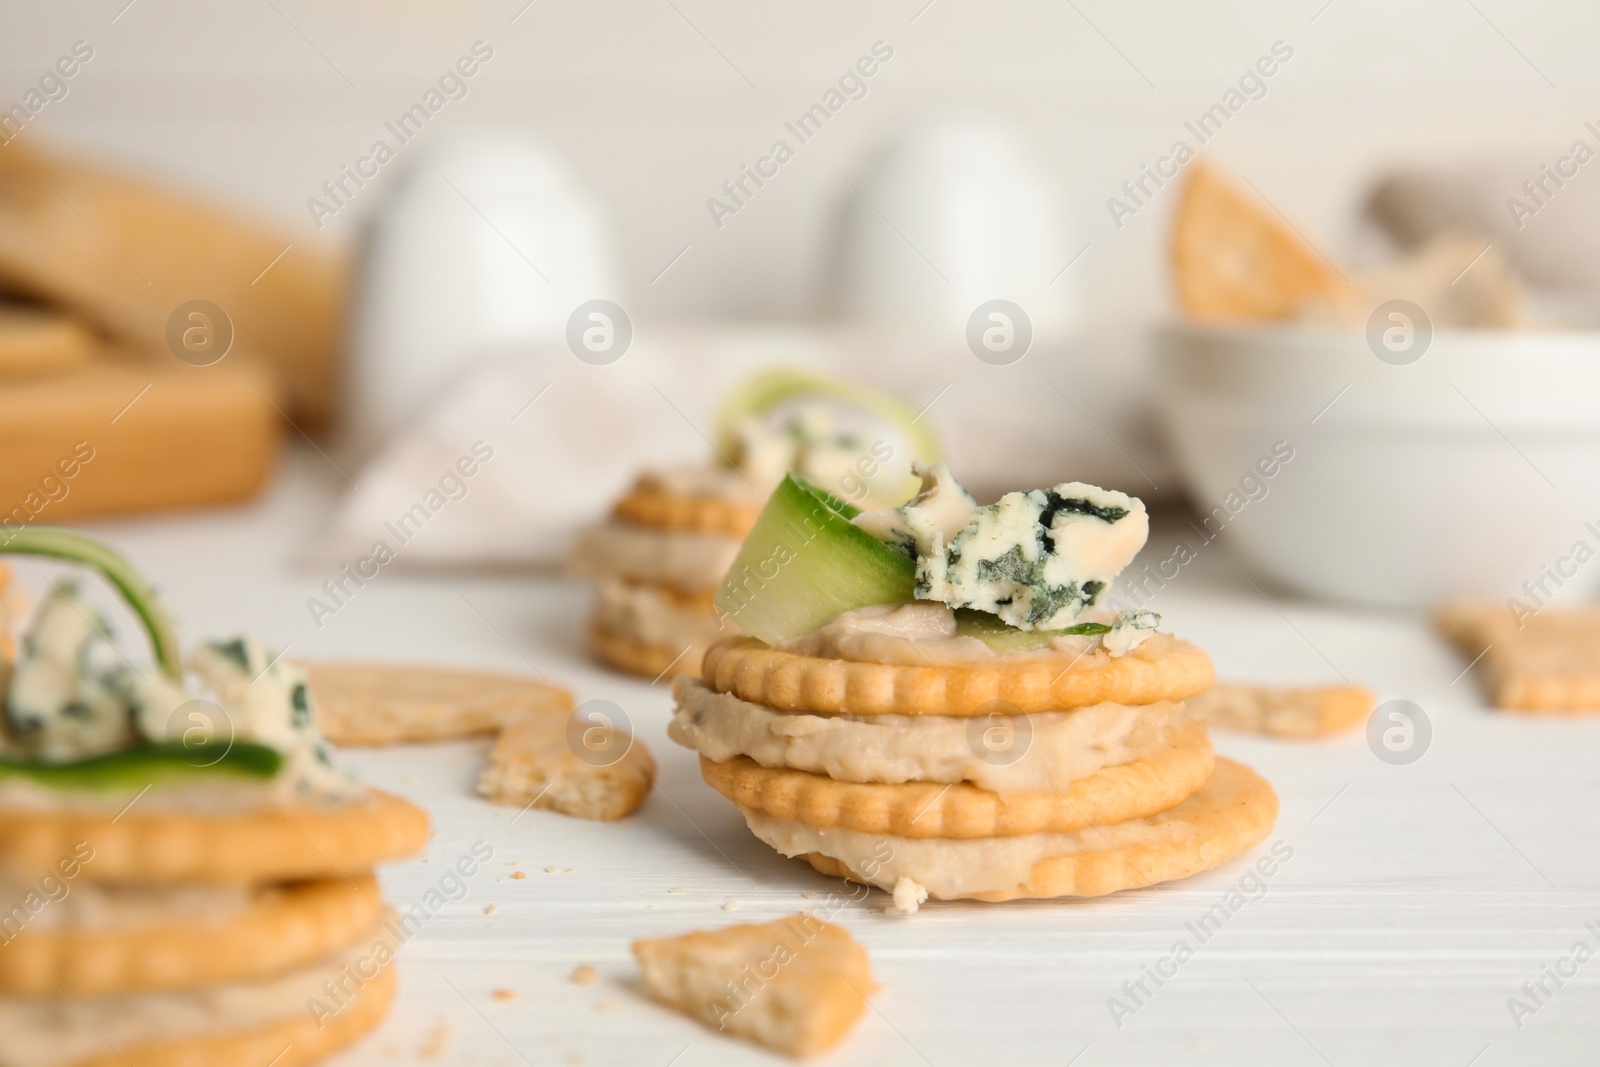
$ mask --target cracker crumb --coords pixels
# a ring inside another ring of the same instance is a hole
[[[817,891],[813,890],[807,890],[801,894],[804,899],[815,899],[818,895]]]
[[[884,913],[910,915],[917,913],[921,904],[928,899],[929,894],[927,889],[908,877],[901,877],[895,884],[892,903],[884,907]]]
[[[517,994],[513,990],[505,988],[497,988],[492,991],[492,996],[496,1001],[508,1002],[516,999]]]
[[[612,1001],[601,1001],[596,1004],[596,1010],[603,1014],[617,1014],[620,1010],[620,1006],[616,1003]]]
[[[668,888],[667,892],[673,894],[681,894],[685,892],[684,887],[678,886]]]
[[[568,867],[563,869],[565,873],[573,873],[575,868]]]
[[[599,976],[596,968],[592,964],[584,963],[576,967],[571,973],[569,980],[574,984],[582,986],[592,986],[598,982]]]
[[[514,880],[521,880],[526,878],[526,873],[522,871],[518,870],[511,873],[511,878]]]
[[[496,913],[497,909],[494,904],[489,904],[484,907],[483,912],[484,915],[492,915]]]
[[[434,1060],[443,1058],[448,1049],[453,1032],[453,1027],[447,1019],[436,1024],[429,1034],[420,1052],[423,1059]]]
[[[723,911],[732,911],[738,909],[738,901],[730,898],[723,903],[721,907]]]
[[[558,873],[558,867],[554,865],[551,865],[544,868],[545,873]]]

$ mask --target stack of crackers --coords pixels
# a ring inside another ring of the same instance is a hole
[[[420,848],[428,832],[427,816],[406,802],[375,790],[343,803],[279,802],[251,791],[132,786],[122,795],[66,793],[48,808],[7,792],[0,802],[0,940],[0,1064],[36,1067],[191,1064],[212,1067],[293,1067],[318,1062],[376,1027],[394,996],[393,954],[416,931],[414,922],[385,910],[372,871],[375,864],[404,857]]]
[[[735,470],[707,469],[690,478],[662,472],[645,472],[613,508],[608,520],[584,533],[571,560],[575,572],[596,579],[598,601],[587,632],[590,649],[600,661],[618,669],[649,678],[698,674],[706,649],[720,637],[740,632],[712,603],[716,588],[762,509],[766,496]]]
[[[753,833],[786,855],[803,858],[819,871],[888,889],[899,911],[913,911],[925,898],[985,900],[1098,895],[1196,874],[1240,854],[1264,838],[1276,820],[1277,798],[1265,780],[1243,765],[1214,756],[1205,726],[1186,712],[1181,703],[1211,686],[1213,668],[1203,651],[1162,633],[1118,657],[1099,649],[1076,656],[1054,652],[945,662],[885,663],[806,656],[745,637],[720,641],[706,656],[702,680],[677,680],[673,739],[699,750],[704,779],[738,806]]]

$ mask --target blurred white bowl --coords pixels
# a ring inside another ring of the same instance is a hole
[[[1591,597],[1600,586],[1600,552],[1600,331],[1439,331],[1419,361],[1396,366],[1376,358],[1363,335],[1304,329],[1171,326],[1158,335],[1159,406],[1176,462],[1210,537],[1221,531],[1256,572],[1294,589],[1343,601],[1426,607],[1453,595],[1516,596],[1526,604]],[[1274,449],[1292,457],[1274,465]]]

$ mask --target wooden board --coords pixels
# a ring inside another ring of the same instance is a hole
[[[301,426],[318,429],[332,417],[335,402],[336,358],[345,286],[345,266],[310,238],[281,233],[195,199],[111,170],[39,155],[14,142],[0,151],[0,287],[62,306],[112,335],[150,351],[166,352],[169,318],[184,303],[202,298],[224,309],[234,328],[234,351],[254,355],[275,367],[284,386],[286,408]]]
[[[273,466],[283,423],[270,398],[276,391],[265,369],[231,357],[209,367],[191,367],[174,360],[127,359],[103,359],[61,374],[0,383],[0,535],[25,523],[54,523],[89,516],[229,502],[247,498],[259,490]]]

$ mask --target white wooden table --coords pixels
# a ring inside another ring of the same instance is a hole
[[[1600,856],[1600,719],[1542,719],[1494,713],[1419,617],[1321,606],[1243,583],[1223,544],[1213,544],[1159,595],[1168,626],[1211,651],[1222,678],[1310,682],[1350,679],[1422,705],[1435,727],[1431,750],[1413,766],[1387,766],[1370,752],[1361,732],[1311,745],[1218,734],[1217,748],[1262,770],[1283,800],[1274,840],[1290,845],[1294,856],[1203,946],[1186,928],[1240,882],[1242,861],[1185,882],[1098,900],[993,905],[932,903],[912,919],[882,915],[879,892],[836,915],[869,949],[882,987],[867,1018],[828,1063],[933,1065],[1286,1064],[1573,1064],[1599,1061],[1600,962],[1587,963],[1517,1028],[1506,1001],[1581,940],[1600,950]],[[657,791],[635,817],[614,826],[489,806],[472,793],[487,746],[476,742],[344,754],[369,781],[407,795],[431,810],[437,832],[424,857],[385,871],[387,899],[403,908],[417,901],[476,840],[491,844],[495,858],[404,949],[400,1002],[381,1031],[338,1063],[581,1064],[658,1067],[778,1061],[649,1003],[637,993],[630,939],[781,916],[822,902],[843,885],[776,855],[749,835],[732,806],[699,781],[692,754],[666,741],[668,690],[595,669],[580,646],[587,591],[555,577],[382,574],[317,630],[305,604],[333,569],[293,563],[334,493],[317,456],[297,454],[269,494],[248,508],[96,525],[148,570],[181,613],[186,639],[247,629],[301,657],[388,657],[543,672],[586,698],[608,698],[623,707],[662,765]],[[1119,1027],[1107,1004],[1183,937],[1197,951]],[[567,976],[581,962],[599,968],[599,984],[578,987]],[[1154,534],[1150,551],[1167,555],[1181,528]]]

